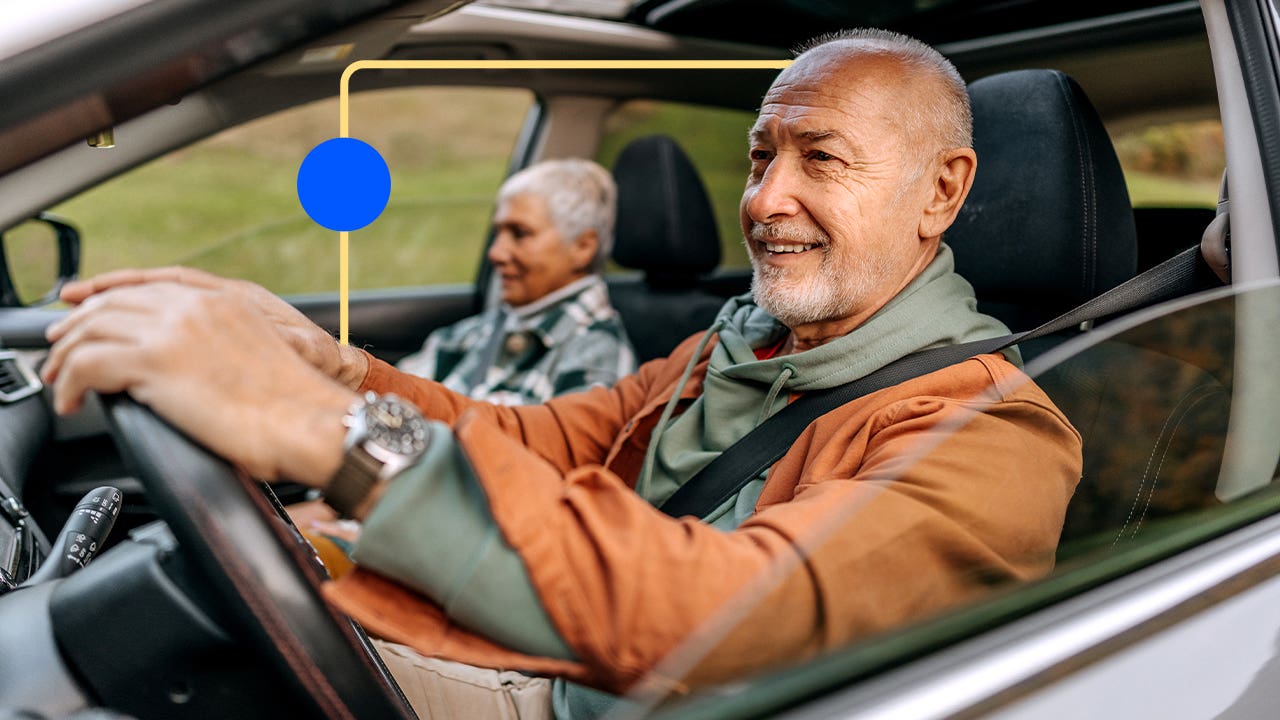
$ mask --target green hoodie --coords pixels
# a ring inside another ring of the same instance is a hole
[[[774,345],[790,331],[754,303],[749,294],[728,301],[709,334],[719,328],[719,343],[712,351],[702,393],[681,415],[657,425],[636,490],[654,505],[659,505],[681,485],[765,419],[785,407],[791,395],[838,386],[856,380],[901,357],[924,349],[999,336],[1010,332],[1001,322],[978,312],[971,284],[955,273],[951,250],[943,244],[934,260],[910,284],[869,319],[847,335],[805,352],[762,360],[756,358],[755,349]],[[703,520],[722,529],[733,529],[751,515],[764,481],[764,474]],[[1005,352],[1015,364],[1020,361],[1015,348]],[[697,363],[697,353],[689,363]]]

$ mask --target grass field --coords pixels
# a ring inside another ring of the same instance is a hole
[[[1184,179],[1133,170],[1126,170],[1125,177],[1131,202],[1135,207],[1150,206],[1176,207],[1181,206],[1216,207],[1219,190],[1219,181],[1215,179]]]
[[[83,240],[82,276],[122,267],[186,264],[258,282],[281,294],[336,291],[338,284],[337,235],[315,225],[302,211],[295,193],[296,170],[310,148],[337,134],[337,101],[326,101],[234,129],[153,162],[52,209],[80,228]],[[368,228],[351,233],[351,288],[360,289],[472,281],[487,234],[494,192],[505,175],[513,144],[533,98],[523,90],[432,88],[356,94],[351,103],[351,134],[373,144],[387,160],[392,174],[392,196],[386,212]],[[677,137],[699,167],[715,208],[726,266],[746,266],[736,209],[747,170],[745,136],[753,114],[638,101],[623,106],[611,119],[597,159],[608,167],[628,139],[660,131]],[[1128,172],[1127,178],[1134,205],[1214,205],[1217,181],[1183,181],[1152,173]]]

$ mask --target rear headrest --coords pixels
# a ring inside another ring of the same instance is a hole
[[[721,248],[710,201],[705,188],[693,164],[674,140],[666,136],[649,136],[634,139],[622,150],[612,169],[618,190],[617,213],[613,259],[622,266],[645,271],[651,284],[682,284],[716,268],[720,262]]]
[[[1080,87],[1064,73],[1047,70],[1026,70],[1000,74],[976,81],[968,87],[973,109],[977,171],[973,189],[954,224],[943,238],[954,250],[958,272],[974,285],[981,310],[1002,319],[1015,330],[1025,330],[1053,318],[1131,277],[1136,271],[1137,242],[1133,216],[1121,167],[1100,119]]]

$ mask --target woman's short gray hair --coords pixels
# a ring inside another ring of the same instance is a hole
[[[593,272],[600,272],[611,253],[616,211],[616,186],[609,171],[596,163],[585,159],[572,158],[543,161],[530,166],[509,177],[498,191],[497,202],[500,207],[518,195],[537,195],[545,200],[550,218],[568,245],[588,230],[594,230],[598,238],[598,249],[592,264]]]

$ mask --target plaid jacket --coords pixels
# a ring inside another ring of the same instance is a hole
[[[506,405],[540,404],[554,396],[598,385],[608,386],[636,370],[636,358],[616,310],[610,305],[606,287],[601,277],[593,275],[570,284],[519,309],[504,305],[431,332],[421,350],[401,360],[397,368],[412,374],[440,381],[446,387],[476,399]]]

